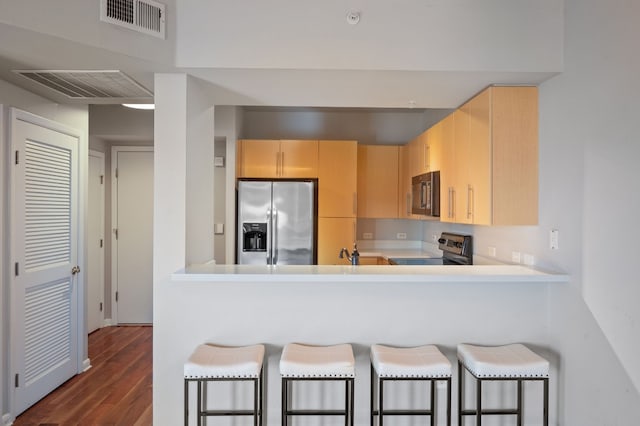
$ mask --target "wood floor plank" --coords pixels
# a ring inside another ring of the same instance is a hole
[[[92,425],[101,426],[126,425],[147,426],[152,424],[152,326],[125,326],[123,327],[107,327],[96,331],[89,336],[89,356],[92,366],[87,372],[73,377],[15,419],[14,426],[61,426]]]

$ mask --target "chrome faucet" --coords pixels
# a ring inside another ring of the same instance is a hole
[[[359,253],[357,249],[357,245],[355,242],[353,252],[349,255],[349,250],[346,248],[342,248],[339,254],[339,258],[345,258],[345,256],[350,261],[352,265],[359,265]]]

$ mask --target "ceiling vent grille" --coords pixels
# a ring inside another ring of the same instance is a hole
[[[145,99],[150,99],[154,94],[119,70],[88,70],[83,71],[55,70],[13,70],[18,74],[69,98],[76,100],[115,99],[130,99],[134,98]]]
[[[165,37],[165,5],[149,0],[101,0],[100,17],[101,21],[110,23],[128,28],[142,33],[152,35],[164,39]]]

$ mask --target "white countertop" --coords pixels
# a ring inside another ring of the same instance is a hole
[[[442,257],[442,253],[438,254],[416,249],[367,249],[365,250],[359,251],[360,257],[382,257],[388,260],[390,258],[438,258]]]
[[[568,282],[568,275],[560,273],[551,273],[520,265],[460,265],[394,266],[380,265],[310,266],[288,265],[279,266],[257,265],[221,265],[206,264],[189,266],[172,274],[172,280],[178,282],[374,282],[525,282]]]

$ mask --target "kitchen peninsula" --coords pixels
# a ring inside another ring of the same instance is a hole
[[[190,266],[173,274],[167,291],[175,312],[172,322],[164,327],[174,349],[163,357],[164,368],[172,377],[176,401],[180,398],[182,365],[192,348],[205,341],[227,345],[266,344],[267,400],[267,424],[280,424],[280,378],[278,365],[282,347],[289,342],[316,344],[352,343],[356,358],[355,425],[368,425],[369,361],[369,346],[375,343],[403,346],[436,343],[454,365],[456,343],[498,344],[516,342],[527,343],[552,362],[553,369],[558,368],[557,356],[548,349],[546,309],[547,287],[569,280],[566,275],[548,273],[518,265],[428,266],[294,266],[222,265],[207,264]],[[339,403],[342,393],[340,389],[327,393],[319,387],[309,393],[309,400],[295,402],[308,406],[323,400],[325,404]],[[249,394],[239,396],[237,392],[233,404],[249,403]],[[536,404],[537,391],[527,394],[527,403]],[[411,399],[422,391],[413,389]],[[217,397],[227,398],[221,392]],[[552,402],[556,392],[552,389]]]

